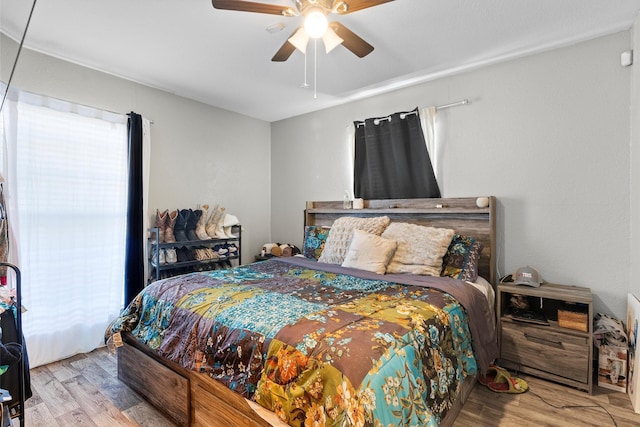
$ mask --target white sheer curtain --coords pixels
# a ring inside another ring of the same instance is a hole
[[[123,283],[127,181],[127,155],[126,116],[102,111],[28,93],[12,93],[12,99],[3,111],[5,152],[3,174],[6,180],[9,222],[12,232],[10,259],[19,266],[22,272],[23,304],[27,309],[23,317],[23,326],[31,368],[103,346],[103,334],[108,323],[118,315],[123,303]]]
[[[419,113],[425,141],[432,165],[434,173],[442,194],[444,194],[443,182],[441,178],[440,156],[440,152],[436,136],[436,121],[437,109],[434,105],[429,107],[420,108]]]

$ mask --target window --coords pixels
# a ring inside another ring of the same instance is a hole
[[[23,329],[32,367],[91,350],[103,344],[103,334],[109,322],[118,315],[123,303],[123,284],[127,182],[127,152],[126,117],[21,92],[3,112],[6,152],[4,177],[8,188],[7,199],[10,227],[14,235],[10,242],[13,260],[22,270],[23,305],[29,310],[23,315]]]

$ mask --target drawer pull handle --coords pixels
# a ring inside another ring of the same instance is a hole
[[[562,341],[558,341],[550,340],[543,338],[531,335],[525,332],[524,335],[525,338],[531,341],[536,342],[543,344],[550,345],[555,347],[562,348]]]

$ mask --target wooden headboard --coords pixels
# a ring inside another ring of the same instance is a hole
[[[459,234],[469,236],[482,243],[483,249],[479,266],[479,274],[495,286],[497,282],[496,278],[495,245],[495,232],[496,228],[495,211],[496,202],[495,197],[490,196],[488,207],[480,207],[476,205],[477,198],[448,198],[367,200],[363,209],[343,209],[343,201],[308,201],[306,204],[304,226],[310,225],[331,226],[337,218],[345,216],[370,217],[381,216],[389,216],[392,221],[410,223],[427,226],[453,229]]]

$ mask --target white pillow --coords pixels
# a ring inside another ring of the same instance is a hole
[[[397,244],[395,241],[386,239],[379,236],[356,229],[353,233],[353,237],[347,253],[342,264],[343,267],[350,267],[373,272],[380,274],[385,274],[386,267],[396,250]]]
[[[342,217],[335,220],[330,230],[323,250],[318,262],[333,264],[342,264],[351,242],[354,230],[358,229],[380,236],[390,222],[390,218],[386,216],[367,218],[351,217]]]
[[[386,273],[408,273],[422,275],[440,276],[444,256],[454,235],[454,230],[416,225],[407,223],[391,223],[382,234],[382,237],[397,241],[398,247],[391,261],[387,266]]]

